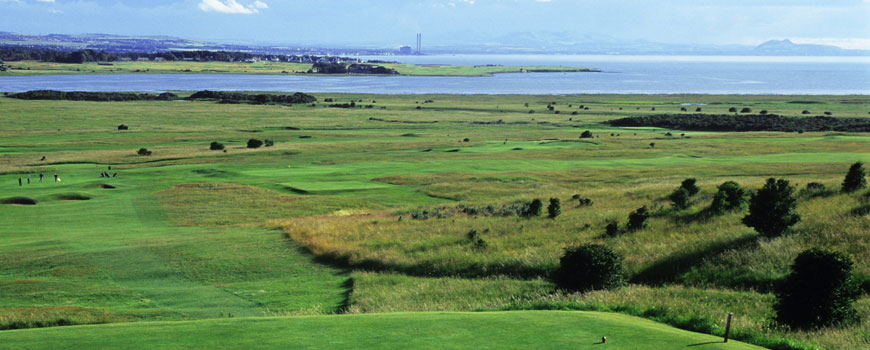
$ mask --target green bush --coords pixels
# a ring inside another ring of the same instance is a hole
[[[700,191],[700,189],[696,184],[696,179],[694,178],[686,178],[681,184],[681,188],[685,189],[688,193],[689,197],[694,196]]]
[[[624,282],[623,258],[612,250],[602,245],[590,244],[566,248],[564,253],[560,260],[560,265],[554,275],[556,284],[562,289],[581,292],[604,289],[618,289]]]
[[[593,134],[588,130],[587,130],[582,133],[581,132],[580,138],[593,138]]]
[[[782,179],[777,180],[770,178],[763,187],[751,197],[749,209],[750,213],[741,220],[747,226],[751,227],[764,236],[769,237],[775,237],[780,235],[791,226],[802,220],[800,216],[795,210],[796,206],[796,200],[793,194],[795,189],[789,185],[789,181]]]
[[[843,182],[842,187],[842,191],[847,193],[856,191],[861,189],[866,188],[866,183],[865,172],[862,162],[855,162],[850,168]]]
[[[798,255],[791,267],[792,272],[777,289],[774,309],[778,323],[794,328],[807,329],[831,326],[840,326],[852,324],[858,321],[858,315],[852,304],[861,294],[861,289],[852,275],[853,262],[849,256],[838,252],[812,248]]]
[[[533,199],[529,204],[526,211],[524,216],[528,217],[532,217],[539,216],[542,214],[543,205],[541,200],[539,199]]]
[[[151,151],[145,148],[140,148],[137,152],[138,155],[141,156],[149,156],[153,153]]]
[[[218,142],[211,142],[210,146],[210,150],[222,150],[225,148],[224,145]]]
[[[260,140],[254,139],[249,139],[247,142],[247,148],[258,148],[262,146],[263,144],[264,143]]]
[[[617,221],[609,221],[605,227],[605,231],[607,235],[612,237],[618,235],[619,233],[619,225]]]
[[[548,216],[549,218],[554,219],[560,215],[561,213],[561,207],[560,200],[557,198],[550,198],[548,208],[547,206]]]
[[[628,222],[626,226],[628,230],[633,231],[642,229],[646,227],[648,219],[650,215],[648,210],[646,206],[642,206],[644,207],[639,208],[634,212],[629,215]]]
[[[264,140],[264,144],[266,147],[270,147],[274,145],[274,141],[272,140],[270,140],[266,139],[268,140]]]
[[[742,208],[746,202],[746,192],[740,185],[732,181],[728,181],[718,186],[718,190],[713,199],[710,209],[715,213],[723,213],[726,211]]]
[[[681,209],[685,209],[690,207],[690,196],[688,191],[685,188],[681,187],[676,189],[673,193],[669,195],[669,199],[672,203],[675,208]]]

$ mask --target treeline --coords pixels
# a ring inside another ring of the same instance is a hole
[[[8,61],[18,61],[27,60],[62,63],[80,63],[97,62],[134,61],[142,59],[149,60],[214,62],[234,62],[254,59],[263,60],[289,62],[312,63],[322,61],[355,61],[355,59],[335,57],[322,57],[306,55],[300,56],[275,55],[271,54],[257,54],[245,52],[221,51],[176,51],[153,53],[113,53],[88,49],[75,51],[66,51],[47,49],[12,47],[0,47],[0,59]]]
[[[870,132],[870,118],[838,118],[822,116],[806,117],[788,117],[776,115],[711,115],[707,114],[677,115],[662,114],[658,115],[628,117],[604,122],[612,126],[625,127],[655,127],[693,131],[777,131],[788,132],[821,131],[866,132]]]
[[[273,103],[282,104],[301,104],[317,102],[317,98],[311,95],[299,92],[289,95],[253,94],[247,94],[241,93],[203,90],[196,92],[186,99],[191,100],[218,100],[222,103],[238,103],[261,104],[269,104]]]
[[[50,90],[36,90],[21,93],[9,94],[7,97],[26,100],[59,100],[82,101],[98,101],[102,102],[115,101],[139,101],[146,100],[165,101],[178,99],[177,95],[171,93],[151,94],[112,92],[83,92],[77,91],[69,92]]]
[[[390,68],[368,64],[359,64],[355,63],[350,65],[342,63],[318,62],[313,65],[311,71],[308,73],[333,74],[372,74],[391,75],[400,74],[395,70]]]

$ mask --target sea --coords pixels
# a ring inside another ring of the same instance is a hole
[[[367,56],[362,59],[421,64],[487,65],[539,65],[595,68],[601,72],[553,73],[511,73],[480,77],[412,76],[363,76],[186,74],[55,75],[18,77],[0,76],[0,92],[15,92],[45,89],[68,91],[120,91],[143,92],[186,91],[206,90],[333,93],[411,94],[712,94],[870,95],[870,57],[723,56],[640,56],[618,55],[423,55],[419,56]]]

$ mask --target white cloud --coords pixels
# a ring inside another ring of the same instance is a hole
[[[54,3],[56,1],[54,0],[35,0],[38,2],[50,3]]]
[[[256,0],[252,4],[245,6],[234,0],[202,0],[197,6],[202,10],[207,12],[211,12],[211,11],[228,14],[252,14],[259,13],[259,9],[267,9],[268,5],[260,0]]]

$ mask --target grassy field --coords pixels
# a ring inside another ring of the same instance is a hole
[[[469,318],[482,320],[461,335],[496,342],[508,322],[523,321],[538,338],[520,333],[504,342],[519,346],[524,338],[552,340],[552,348],[591,346],[608,322],[628,322],[619,332],[634,334],[647,325],[622,316],[568,312],[522,312],[517,310],[586,310],[628,314],[703,333],[722,336],[726,313],[735,313],[734,337],[774,349],[854,349],[870,346],[870,298],[863,296],[857,305],[864,321],[849,328],[794,332],[771,325],[772,286],[788,272],[789,264],[800,251],[818,245],[851,254],[859,280],[870,281],[870,224],[865,193],[843,194],[837,192],[850,163],[870,160],[870,133],[687,132],[648,128],[615,128],[600,123],[617,117],[678,112],[685,103],[700,103],[704,113],[723,114],[731,107],[761,109],[788,116],[829,111],[836,117],[867,117],[870,101],[866,96],[752,96],[658,95],[497,96],[316,94],[320,101],[332,97],[336,103],[361,100],[375,108],[341,109],[324,106],[224,105],[206,101],[96,102],[0,100],[0,202],[34,201],[35,205],[0,204],[0,329],[141,321],[145,323],[0,332],[1,346],[25,347],[42,338],[47,349],[59,339],[73,339],[84,347],[111,347],[140,334],[192,333],[164,347],[185,348],[243,330],[252,336],[233,341],[289,344],[301,338],[270,337],[278,328],[304,331],[310,322],[347,334],[345,324],[368,324],[367,344],[405,344],[390,327],[415,323],[432,328],[419,346],[478,344],[447,336]],[[741,211],[718,216],[703,215],[718,184],[731,180],[753,190],[770,177],[787,178],[802,189],[808,182],[822,182],[831,192],[824,196],[801,195],[797,210],[804,218],[787,236],[765,240],[740,223]],[[556,290],[548,278],[564,247],[575,242],[602,243],[625,255],[630,285],[617,291],[570,294]],[[564,212],[556,219],[462,215],[456,206],[499,207],[518,200],[561,198]],[[625,223],[627,214],[645,204],[654,213],[648,229],[611,238],[603,233],[609,219]],[[688,210],[673,209],[665,197],[687,177],[696,177],[702,190]],[[566,331],[565,318],[594,318],[577,331],[596,336],[589,340]],[[353,337],[310,339],[312,347],[332,347]],[[273,147],[244,148],[249,138],[275,140]],[[473,246],[465,236],[473,229],[488,243],[484,249]],[[580,207],[570,199],[576,193],[593,200],[593,205]],[[435,311],[495,311],[481,314],[429,314]],[[681,332],[679,345],[705,342]],[[226,152],[208,150],[212,140],[226,144]],[[639,347],[642,341],[618,344],[615,336],[612,347]],[[153,151],[149,157],[135,154],[139,147]],[[649,334],[667,333],[651,323]],[[577,138],[586,129],[596,137]],[[101,178],[103,170],[118,177]]]
[[[0,76],[66,75],[99,74],[250,74],[264,75],[305,74],[313,67],[311,63],[297,63],[264,61],[251,63],[237,62],[147,61],[140,62],[136,61],[103,63],[94,62],[78,64],[32,61],[6,62],[8,70],[0,72]],[[423,76],[485,76],[501,73],[516,73],[532,71],[586,72],[594,69],[579,67],[553,66],[471,66],[449,65],[423,65],[388,63],[379,65],[396,70],[400,75]]]

